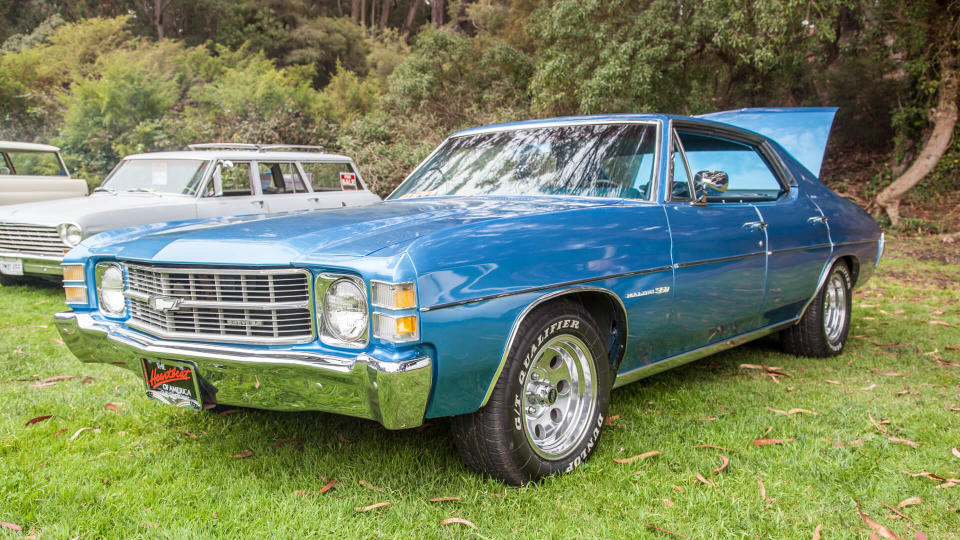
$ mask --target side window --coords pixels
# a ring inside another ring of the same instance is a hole
[[[307,191],[305,187],[302,179],[294,164],[290,162],[260,162],[258,165],[259,179],[263,194],[303,193]]]
[[[204,196],[250,196],[252,193],[250,182],[250,163],[244,162],[234,162],[232,167],[228,168],[222,165],[217,167],[214,173],[213,189],[208,189]]]
[[[356,172],[349,163],[302,162],[301,165],[305,173],[307,182],[312,186],[314,192],[325,191],[356,190],[362,188],[356,176]]]
[[[67,175],[55,153],[51,152],[8,151],[7,154],[13,169],[17,175],[34,176],[67,176]]]
[[[10,162],[9,158],[5,152],[0,155],[0,171],[0,175],[9,175],[13,174],[12,166]]]
[[[705,194],[708,202],[772,201],[778,199],[784,192],[783,187],[758,149],[745,143],[693,133],[680,132],[679,134],[698,196]],[[727,188],[723,193],[710,188],[701,188],[697,186],[698,174],[706,172],[725,172],[728,180]]]
[[[673,137],[673,148],[671,168],[672,174],[670,194],[670,200],[675,201],[687,202],[692,201],[690,186],[691,174],[684,158],[684,147],[675,131]]]

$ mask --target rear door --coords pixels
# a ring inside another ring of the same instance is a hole
[[[311,208],[326,208],[369,204],[381,200],[378,196],[367,189],[362,179],[352,163],[346,162],[301,161],[300,165],[306,184],[311,187],[312,192],[308,198]]]
[[[675,273],[674,300],[674,318],[668,351],[670,355],[679,354],[756,329],[765,287],[766,259],[764,223],[753,203],[741,200],[703,200],[695,190],[693,179],[699,171],[723,171],[728,173],[731,185],[748,185],[751,172],[743,163],[751,161],[753,151],[750,146],[737,141],[680,130],[674,132],[670,159],[672,175],[665,197],[665,209],[671,232]]]
[[[259,185],[265,205],[265,210],[271,213],[301,210],[311,208],[310,193],[295,162],[289,161],[257,161],[256,166],[257,170],[255,177]]]

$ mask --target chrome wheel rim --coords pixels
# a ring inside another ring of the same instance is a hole
[[[570,335],[559,335],[546,342],[533,359],[524,377],[522,396],[522,416],[525,435],[533,450],[540,456],[547,459],[560,459],[573,452],[583,439],[591,424],[590,419],[595,415],[598,401],[597,376],[593,357],[585,343],[578,338]]]
[[[840,340],[847,314],[846,288],[844,278],[839,274],[834,274],[829,280],[826,287],[824,298],[823,313],[823,324],[824,332],[829,342],[834,343]]]

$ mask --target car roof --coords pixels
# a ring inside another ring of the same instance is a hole
[[[761,134],[739,127],[705,118],[678,115],[649,113],[619,113],[615,114],[589,115],[570,116],[520,121],[469,128],[453,133],[449,137],[456,137],[494,132],[568,125],[582,125],[613,123],[625,123],[678,120],[708,125],[720,126],[756,135],[763,138],[767,138]]]
[[[59,147],[43,144],[7,141],[0,141],[0,150],[13,150],[34,151],[59,152]]]
[[[287,161],[316,161],[339,162],[352,162],[350,158],[346,156],[321,152],[286,151],[216,150],[191,150],[189,151],[157,152],[129,155],[123,159],[135,160],[146,159],[190,159],[211,160],[218,159],[248,161],[262,161],[266,160]]]

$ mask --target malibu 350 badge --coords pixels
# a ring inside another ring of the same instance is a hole
[[[167,360],[154,360],[143,358],[142,362],[147,396],[151,398],[166,404],[184,408],[191,408],[199,410],[201,406],[196,376],[192,365],[185,363]]]

